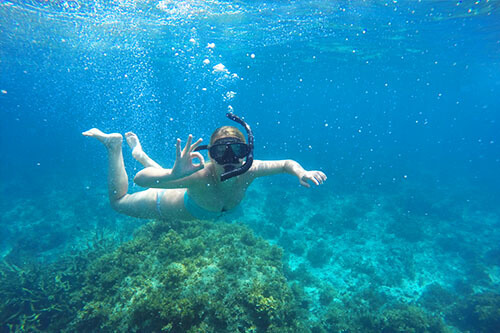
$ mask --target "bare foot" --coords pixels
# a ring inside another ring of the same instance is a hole
[[[129,146],[132,150],[132,156],[137,160],[138,160],[144,155],[143,150],[138,138],[136,134],[132,132],[127,132],[125,135],[126,140]]]
[[[120,147],[123,139],[122,135],[118,133],[113,133],[107,134],[103,132],[96,128],[93,128],[89,130],[82,133],[82,135],[90,137],[93,137],[97,139],[102,143],[109,149],[113,148]]]

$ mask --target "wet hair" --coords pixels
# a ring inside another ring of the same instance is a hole
[[[231,126],[222,126],[224,127],[217,128],[213,133],[211,136],[210,141],[210,145],[214,144],[214,142],[220,139],[225,138],[236,138],[240,140],[244,143],[246,143],[246,139],[244,135],[238,128]]]

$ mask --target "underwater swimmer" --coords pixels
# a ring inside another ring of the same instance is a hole
[[[131,132],[126,133],[126,141],[132,149],[132,156],[145,167],[134,178],[134,183],[149,189],[128,195],[128,177],[125,170],[122,152],[122,135],[118,133],[107,134],[95,128],[81,134],[96,138],[108,149],[108,192],[111,205],[116,211],[130,216],[142,218],[173,219],[189,220],[196,219],[214,219],[236,208],[243,198],[248,187],[255,178],[282,173],[287,173],[298,177],[300,184],[308,188],[311,184],[320,185],[328,178],[322,171],[305,171],[300,164],[292,160],[283,160],[269,161],[253,160],[253,136],[250,128],[243,120],[232,114],[226,114],[229,118],[239,123],[247,129],[248,143],[242,132],[233,126],[224,126],[216,130],[212,135],[208,146],[201,146],[202,138],[192,143],[193,138],[190,134],[185,145],[181,150],[181,140],[177,138],[176,149],[176,160],[172,169],[164,169],[144,152],[137,136]],[[197,151],[207,149],[210,160],[206,164],[203,156]],[[200,163],[194,163],[197,158]]]

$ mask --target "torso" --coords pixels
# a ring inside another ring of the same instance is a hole
[[[189,188],[187,191],[190,198],[196,202],[199,206],[210,211],[222,212],[234,209],[242,200],[248,187],[253,179],[246,173],[227,180],[223,182],[215,178],[215,173],[213,169],[213,165],[209,164],[206,168],[202,170],[206,183],[199,186]]]

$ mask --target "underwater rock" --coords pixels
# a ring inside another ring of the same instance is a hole
[[[432,283],[426,287],[422,295],[419,299],[419,303],[423,305],[426,308],[433,311],[439,311],[454,303],[457,299],[457,295],[455,295],[450,291],[446,289],[437,283]]]
[[[424,232],[421,219],[411,215],[407,214],[403,214],[398,216],[396,220],[389,223],[386,228],[386,232],[393,234],[397,237],[409,242],[418,242],[423,240],[425,235]]]
[[[280,238],[278,242],[280,246],[282,246],[285,250],[290,252],[296,255],[302,256],[304,253],[306,249],[306,243],[304,242],[298,237],[290,232],[284,231],[283,231]]]
[[[323,240],[320,240],[313,245],[307,252],[307,258],[313,267],[320,267],[328,263],[329,263],[331,257],[333,253],[332,249],[329,247],[327,242]]]

